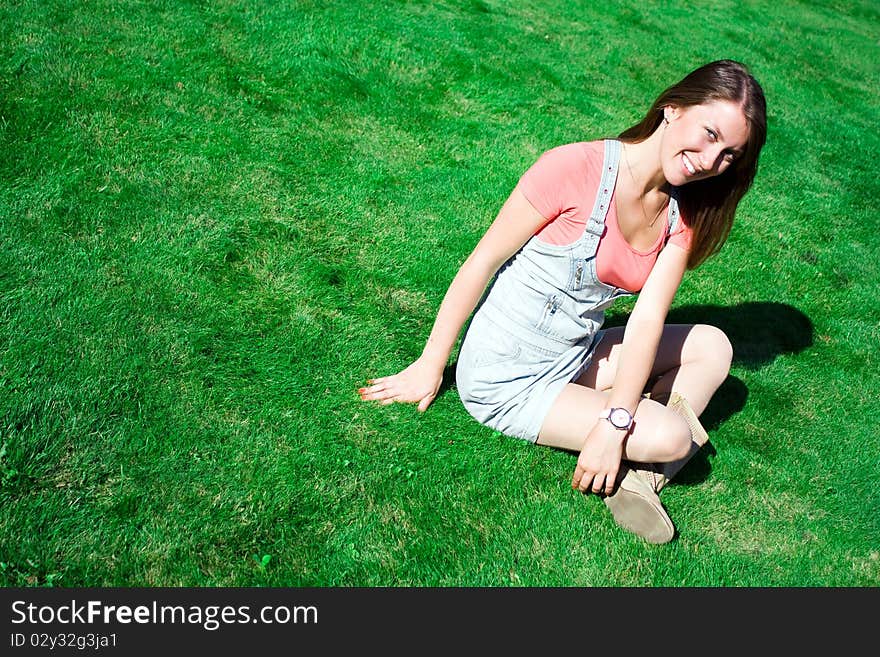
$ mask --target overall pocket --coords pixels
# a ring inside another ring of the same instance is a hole
[[[474,346],[470,364],[475,368],[480,368],[489,367],[518,359],[521,353],[521,348],[518,344],[511,347],[506,347],[498,342],[487,342]]]
[[[472,323],[459,354],[459,364],[466,368],[479,368],[491,366],[518,358],[521,352],[521,347],[518,340],[505,331],[495,330],[492,324],[488,322],[481,322],[477,327]]]
[[[558,312],[561,301],[559,295],[555,294],[547,297],[535,326],[540,332],[548,332],[549,327],[552,325],[553,319],[557,312]]]
[[[590,268],[591,262],[594,258],[575,258],[571,260],[570,275],[567,289],[574,291],[578,291],[583,289],[587,286],[592,283],[592,278]]]

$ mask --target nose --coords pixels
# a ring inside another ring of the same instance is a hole
[[[715,144],[702,152],[700,156],[700,164],[703,170],[708,171],[713,171],[720,167],[723,154],[723,145],[719,144]]]

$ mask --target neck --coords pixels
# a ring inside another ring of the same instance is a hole
[[[632,179],[636,187],[635,193],[642,198],[654,195],[658,192],[668,192],[668,184],[663,173],[660,158],[660,144],[661,130],[656,130],[650,137],[639,143],[623,143],[626,160],[631,171]]]

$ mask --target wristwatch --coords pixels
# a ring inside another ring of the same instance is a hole
[[[629,431],[632,426],[634,421],[631,413],[627,409],[618,407],[619,408],[605,408],[599,415],[599,419],[606,419],[617,429]]]

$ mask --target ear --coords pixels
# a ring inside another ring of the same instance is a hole
[[[677,118],[680,113],[680,107],[673,105],[668,105],[663,108],[664,114],[664,121],[668,122]]]

